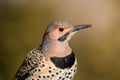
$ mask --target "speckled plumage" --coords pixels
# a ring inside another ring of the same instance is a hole
[[[77,70],[77,60],[76,58],[74,64],[70,67],[63,69],[60,68],[55,66],[51,61],[49,57],[48,59],[44,54],[41,53],[39,48],[35,48],[37,49],[34,49],[29,53],[21,66],[16,74],[15,78],[13,79],[16,80],[71,80],[73,79],[75,74]]]
[[[86,27],[86,28],[92,25],[79,25],[76,27],[74,27],[66,22],[62,21],[56,21],[58,22],[54,22],[49,25],[45,32],[41,46],[40,46],[36,48],[31,51],[30,52],[27,56],[23,62],[23,63],[16,73],[13,80],[73,80],[77,70],[77,59],[74,54],[74,53],[70,47],[68,43],[69,40],[74,33],[75,32]]]
[[[75,74],[77,70],[77,59],[74,64],[75,65],[73,65],[69,68],[62,69],[58,67],[57,67],[53,64],[49,58],[44,57],[43,60],[42,59],[39,63],[39,66],[35,68],[29,72],[30,74],[30,76],[25,80],[72,80],[74,75],[75,75]]]

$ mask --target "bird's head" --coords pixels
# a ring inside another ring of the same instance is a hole
[[[49,52],[60,53],[66,53],[64,52],[69,53],[70,50],[71,52],[71,49],[68,43],[68,42],[75,33],[80,30],[86,28],[90,27],[92,25],[86,24],[88,25],[79,25],[73,26],[68,23],[65,21],[58,21],[54,22],[48,25],[47,29],[45,31],[41,47],[42,47],[41,50],[43,53]]]
[[[57,21],[55,22],[54,22],[49,25],[48,26],[44,34],[44,39],[48,39],[52,41],[61,41],[59,42],[69,41],[70,39],[74,34],[75,33],[80,30],[86,28],[90,27],[92,25],[88,24],[84,25],[79,25],[73,26],[68,23],[69,22],[63,21]]]

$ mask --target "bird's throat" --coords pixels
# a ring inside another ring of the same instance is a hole
[[[44,43],[42,46],[42,47],[41,51],[46,55],[50,57],[54,56],[59,57],[63,57],[69,55],[72,50],[69,45],[67,41],[65,41],[61,42],[56,40],[57,41],[52,40],[52,41]]]

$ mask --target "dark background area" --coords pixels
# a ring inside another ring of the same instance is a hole
[[[15,75],[16,71],[21,64],[23,60],[26,56],[29,51],[38,46],[41,42],[44,31],[48,24],[54,21],[59,20],[65,20],[69,22],[73,25],[80,24],[91,24],[94,26],[90,28],[83,30],[78,33],[71,39],[70,44],[77,56],[79,65],[77,75],[75,76],[75,80],[120,80],[120,1],[118,0],[59,0],[61,1],[55,0],[50,1],[42,0],[9,0],[0,0],[0,80],[12,80],[13,76]]]

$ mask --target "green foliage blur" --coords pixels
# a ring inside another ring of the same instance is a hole
[[[34,48],[41,44],[41,42],[43,35],[44,31],[49,23],[50,23],[57,20],[65,20],[69,22],[74,25],[79,24],[91,24],[94,26],[93,27],[81,31],[76,34],[70,41],[70,45],[76,54],[78,61],[79,65],[77,75],[75,76],[75,80],[120,80],[120,25],[120,1],[118,0],[106,0],[108,1],[102,0],[54,0],[50,1],[42,0],[37,1],[33,0],[0,0],[0,80],[12,80],[17,70],[22,63],[28,52]]]

